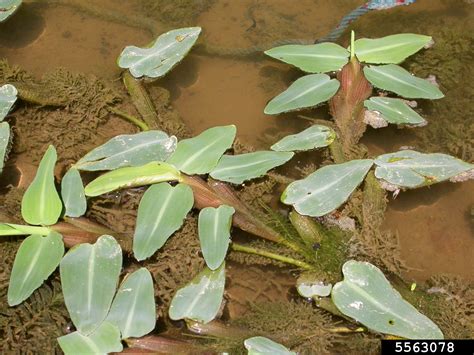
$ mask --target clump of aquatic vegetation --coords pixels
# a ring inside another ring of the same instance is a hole
[[[440,339],[445,337],[438,325],[403,298],[396,288],[407,286],[398,280],[397,268],[389,267],[386,260],[364,258],[364,254],[351,255],[341,243],[368,243],[367,238],[380,238],[387,190],[396,194],[404,190],[424,187],[447,180],[456,182],[473,178],[473,165],[448,155],[405,150],[371,157],[360,141],[368,125],[378,128],[391,124],[420,127],[429,124],[411,106],[409,99],[439,99],[444,96],[435,83],[412,75],[397,64],[432,44],[432,37],[415,34],[398,34],[376,39],[356,39],[353,32],[349,49],[333,43],[306,45],[285,45],[265,51],[269,56],[295,66],[307,73],[265,106],[265,113],[271,115],[315,107],[328,101],[333,121],[318,121],[303,131],[283,138],[266,150],[231,155],[237,133],[234,125],[212,127],[192,137],[181,139],[157,129],[158,124],[142,105],[141,118],[119,111],[114,111],[141,129],[139,133],[118,135],[90,151],[70,166],[62,177],[59,192],[56,186],[55,169],[58,157],[54,145],[48,147],[21,201],[22,225],[2,221],[0,229],[1,236],[26,236],[16,253],[8,287],[8,304],[13,307],[23,304],[59,267],[62,295],[75,330],[57,339],[65,354],[122,352],[124,342],[130,347],[143,347],[154,351],[165,345],[179,352],[192,346],[187,342],[169,344],[159,335],[147,335],[155,329],[157,320],[155,289],[161,286],[145,266],[132,271],[123,271],[123,253],[143,263],[161,250],[189,220],[192,209],[199,209],[197,230],[204,266],[196,276],[174,291],[167,315],[173,321],[184,320],[190,331],[202,335],[202,341],[192,345],[196,352],[223,347],[236,341],[250,353],[295,354],[292,350],[315,335],[305,334],[300,341],[241,326],[250,320],[238,322],[239,328],[226,328],[219,320],[223,314],[226,279],[226,258],[230,251],[250,254],[284,263],[300,271],[296,287],[301,296],[315,302],[304,311],[316,310],[309,319],[321,320],[313,326],[336,342],[337,335],[351,334],[355,337],[368,333],[414,339]],[[119,55],[117,65],[124,69],[124,84],[130,95],[148,99],[143,82],[161,78],[183,59],[195,43],[201,31],[199,26],[168,31],[146,48],[128,46]],[[265,205],[260,209],[239,199],[238,188],[251,180],[266,178],[271,170],[284,165],[300,152],[328,148],[331,160],[302,179],[289,182],[279,198],[289,208],[287,217]],[[98,225],[85,216],[93,199],[116,191],[146,187],[138,207],[133,239]],[[232,226],[291,251],[291,255],[232,241]],[[4,119],[13,108],[18,92],[12,84],[0,87],[0,120]],[[2,121],[0,128],[0,158],[3,162],[10,145],[10,126]],[[332,315],[345,322],[343,326],[330,326]],[[389,276],[395,276],[396,287],[392,286]],[[332,345],[328,343],[320,346],[326,351]],[[361,198],[355,202],[351,198],[357,194]],[[374,88],[380,89],[380,95],[374,95]]]

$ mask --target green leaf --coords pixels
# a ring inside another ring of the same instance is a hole
[[[355,53],[359,61],[368,63],[381,64],[390,63],[397,64],[418,51],[431,42],[432,38],[428,36],[407,33],[397,34],[375,39],[368,39],[366,38],[355,40]]]
[[[133,251],[136,259],[140,261],[149,257],[162,247],[170,236],[181,227],[186,216],[193,206],[194,200],[192,190],[190,187],[184,184],[179,184],[173,187],[167,183],[162,183],[151,186],[147,189],[142,198],[139,205],[136,225],[133,242]]]
[[[404,100],[394,98],[382,97],[373,97],[368,100],[364,100],[364,106],[369,110],[379,112],[384,120],[392,124],[405,125],[423,125],[427,123],[417,112],[410,108]]]
[[[61,194],[65,208],[65,215],[71,217],[79,217],[85,214],[87,207],[87,203],[83,183],[79,171],[75,168],[70,168],[67,173],[63,177],[61,184]]]
[[[237,155],[224,155],[219,161],[216,167],[211,171],[210,176],[215,179],[236,184],[240,184],[247,180],[253,179],[262,176],[272,169],[285,163],[293,157],[294,153],[290,152],[260,151],[256,152]]]
[[[118,66],[125,69],[129,69],[131,74],[136,78],[144,76],[152,78],[158,78],[163,76],[182,60],[190,50],[196,41],[201,31],[201,27],[190,27],[186,28],[176,29],[160,35],[154,43],[149,47],[145,48],[141,48],[134,46],[128,46],[123,50],[118,59]]]
[[[271,149],[275,151],[304,151],[328,146],[333,142],[336,136],[335,132],[329,127],[322,125],[313,125],[303,131],[293,135],[286,136],[271,146]]]
[[[301,77],[291,84],[289,88],[271,100],[264,109],[264,114],[272,115],[301,109],[314,107],[323,102],[327,101],[336,93],[339,88],[340,84],[338,80],[332,79],[326,74],[312,74]]]
[[[177,291],[171,302],[169,310],[169,316],[172,320],[189,319],[203,323],[207,323],[214,319],[217,315],[221,306],[223,298],[225,283],[225,263],[222,263],[220,267],[213,271],[206,267],[203,271],[196,276],[192,281],[182,288]]]
[[[37,235],[32,235],[26,238],[21,244],[16,254],[10,278],[8,290],[8,305],[13,306],[18,305],[26,299],[52,274],[59,264],[64,253],[64,246],[62,237],[58,232],[51,231],[47,236]]]
[[[145,165],[137,167],[126,167],[117,169],[104,174],[100,176],[88,184],[85,188],[85,192],[86,196],[96,196],[119,189],[153,184],[165,181],[171,181],[176,180],[180,181],[180,173],[175,167],[169,164],[160,162],[151,162]]]
[[[113,170],[121,167],[145,165],[150,162],[165,161],[176,148],[177,139],[174,135],[170,137],[162,131],[153,130],[134,134],[117,136],[100,146],[94,149],[78,161],[75,167],[80,170],[94,171],[99,170]]]
[[[25,225],[12,224],[8,223],[0,223],[0,236],[26,235],[33,234],[45,236],[49,234],[51,231],[48,227],[41,227]]]
[[[7,85],[0,86],[0,121],[2,121],[6,116],[12,107],[15,102],[17,98],[17,90],[14,86],[10,84],[5,84]],[[1,21],[2,11],[0,11],[0,23]],[[2,7],[1,3],[0,7]]]
[[[222,205],[217,208],[207,207],[202,209],[199,214],[198,225],[199,236],[202,252],[207,265],[212,270],[216,270],[223,262],[227,253],[230,241],[230,230],[232,223],[232,217],[235,212],[234,208],[224,205]]]
[[[141,268],[127,276],[122,283],[113,302],[108,316],[106,320],[107,321],[118,326],[121,333],[122,339],[133,337],[140,337],[146,335],[154,329],[156,321],[156,312],[152,277],[149,271],[145,268]]]
[[[326,297],[330,295],[332,288],[332,284],[323,281],[320,275],[311,273],[303,273],[298,277],[296,285],[298,293],[303,297],[308,298],[313,298],[317,299],[321,297]]]
[[[23,218],[27,223],[35,225],[52,225],[57,222],[61,214],[63,205],[55,186],[54,173],[54,169],[57,158],[56,150],[51,144],[42,158],[35,177],[23,196],[21,204],[21,213]]]
[[[374,162],[368,158],[362,160],[353,160],[345,163],[326,166],[317,170],[302,180],[298,180],[289,184],[281,196],[281,201],[286,204],[292,205],[298,213],[315,217],[319,217],[331,212],[343,204],[362,181]]]
[[[123,350],[118,327],[108,322],[103,322],[97,329],[88,336],[84,335],[77,331],[58,338],[58,342],[65,355],[90,354],[98,355],[119,352]]]
[[[337,308],[343,313],[375,331],[386,334],[390,334],[410,339],[443,339],[443,335],[439,328],[432,321],[422,314],[414,307],[403,299],[399,293],[393,288],[380,270],[370,263],[351,260],[345,263],[342,269],[344,276],[344,280],[336,284],[332,291],[332,299]]]
[[[403,97],[410,98],[440,99],[445,95],[439,90],[437,86],[424,79],[415,76],[411,74],[403,68],[397,65],[391,64],[387,65],[375,66],[367,66],[363,68],[364,73],[368,81],[375,86],[381,89],[391,91]]]
[[[295,66],[308,73],[321,73],[339,70],[348,62],[349,52],[344,48],[334,43],[319,43],[321,44],[305,45],[287,45],[276,47],[264,52],[269,56]]]
[[[264,354],[281,355],[296,355],[297,353],[289,350],[284,346],[269,339],[265,337],[259,336],[249,338],[244,341],[244,346],[248,351],[248,355],[260,355]]]
[[[60,263],[60,271],[64,300],[72,321],[76,327],[82,334],[87,335],[94,331],[104,320],[108,313],[115,293],[122,264],[122,252],[120,246],[112,236],[104,235],[99,238],[95,244],[81,244],[69,250]]]
[[[1,122],[0,125],[0,173],[3,171],[4,163],[7,158],[7,152],[9,148],[10,142],[10,127],[8,123],[6,122]]]
[[[474,169],[474,165],[467,163],[448,155],[437,153],[425,154],[410,150],[403,150],[398,152],[381,155],[375,160],[376,168],[375,173],[376,177],[398,187],[407,188],[415,188],[428,185],[455,178],[460,175]]]
[[[176,150],[167,161],[175,166],[181,171],[187,174],[205,174],[210,172],[217,164],[224,152],[232,146],[236,133],[236,128],[233,124],[226,126],[219,126],[208,129],[197,136],[189,139],[185,139],[179,142]]]

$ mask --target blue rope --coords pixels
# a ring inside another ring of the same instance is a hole
[[[327,36],[317,40],[316,43],[325,42],[335,42],[343,33],[348,27],[350,23],[351,23],[361,16],[373,10],[377,10],[388,9],[396,6],[403,5],[408,5],[413,3],[417,0],[372,0],[363,5],[360,6],[345,16],[334,30]]]

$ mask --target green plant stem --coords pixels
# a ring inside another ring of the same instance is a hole
[[[245,253],[263,256],[268,258],[299,267],[308,270],[314,269],[311,265],[305,262],[281,255],[263,250],[234,243],[232,243],[231,246],[232,250]]]
[[[350,59],[352,60],[354,58],[355,54],[355,32],[353,31],[351,31],[351,36],[350,53]]]
[[[138,127],[143,131],[147,131],[150,130],[149,126],[144,122],[137,118],[127,113],[113,107],[109,107],[108,110],[113,113],[125,119],[134,124]]]

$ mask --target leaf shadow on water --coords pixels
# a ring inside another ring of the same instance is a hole
[[[0,23],[0,43],[7,48],[22,48],[27,46],[32,43],[41,36],[45,28],[45,23],[44,19],[39,12],[43,6],[39,4],[23,4],[13,16],[4,22]]]

